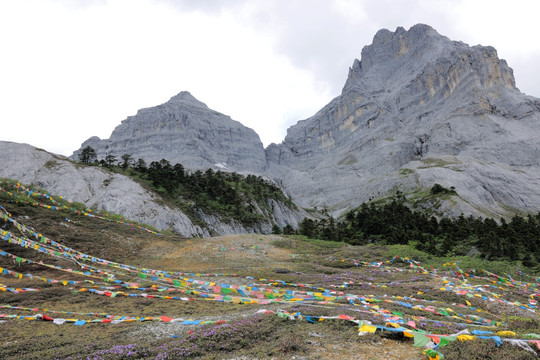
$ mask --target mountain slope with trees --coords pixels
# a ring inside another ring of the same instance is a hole
[[[531,267],[537,266],[540,260],[540,213],[524,217],[516,215],[508,222],[503,218],[497,220],[492,218],[465,217],[462,215],[456,218],[430,216],[425,210],[415,210],[409,199],[398,191],[397,194],[385,202],[374,202],[366,203],[347,213],[339,220],[331,218],[319,221],[307,218],[300,223],[298,233],[313,238],[335,241],[342,241],[355,245],[365,245],[371,243],[394,245],[399,244],[410,244],[422,251],[435,256],[461,256],[465,255],[493,260],[521,261],[524,266]],[[441,196],[456,195],[454,190],[444,188],[439,184],[435,184],[430,191],[430,196],[435,199]]]
[[[188,213],[195,217],[198,210],[208,214],[214,214],[220,216],[223,220],[233,219],[245,226],[251,227],[271,216],[273,203],[279,202],[293,210],[297,210],[296,205],[273,183],[258,176],[250,175],[244,176],[234,172],[215,171],[208,169],[204,172],[198,170],[193,172],[186,170],[182,164],[171,164],[168,160],[153,161],[147,167],[144,159],[139,159],[134,163],[130,154],[123,154],[121,162],[114,166],[110,158],[94,163],[138,180],[150,186],[152,190],[172,201]],[[81,162],[85,161],[87,157],[81,156]],[[93,148],[89,148],[88,152],[92,152]],[[84,149],[81,154],[85,154]]]
[[[166,160],[153,162],[148,165],[142,161],[134,161],[131,155],[108,156],[98,161],[89,147],[87,156],[81,156],[81,162],[75,162],[27,145],[0,141],[0,177],[17,180],[23,184],[35,185],[52,193],[61,193],[69,200],[83,203],[87,206],[118,214],[154,226],[161,231],[170,230],[187,237],[207,237],[213,234],[254,233],[271,233],[274,227],[282,228],[288,225],[294,228],[308,213],[298,208],[272,183],[261,178],[217,171],[195,172],[184,170],[181,164],[172,165]]]

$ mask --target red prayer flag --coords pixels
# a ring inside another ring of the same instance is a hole
[[[437,346],[440,342],[440,338],[439,336],[431,335],[425,335],[433,341],[433,343],[437,344]]]

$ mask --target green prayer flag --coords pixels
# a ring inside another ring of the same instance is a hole
[[[441,347],[445,346],[452,341],[458,340],[456,336],[441,336],[440,339],[439,347]]]
[[[438,359],[441,360],[445,359],[443,354],[436,351],[432,349],[429,349],[425,351],[425,354],[429,356],[431,358],[436,358],[438,354]]]
[[[428,337],[423,334],[414,332],[413,334],[414,336],[414,344],[413,346],[422,348],[431,341],[429,337]]]
[[[282,312],[278,312],[277,315],[278,317],[283,318],[288,318],[288,314],[287,316],[286,314]]]

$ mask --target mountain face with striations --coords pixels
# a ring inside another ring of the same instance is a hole
[[[264,148],[256,133],[224,115],[210,109],[184,91],[163,105],[143,110],[123,121],[114,131],[109,139],[90,138],[80,147],[91,146],[96,150],[100,160],[110,153],[118,157],[125,154],[151,161],[164,158],[192,170],[226,166],[230,170],[252,173],[274,179],[299,206],[325,208],[335,216],[366,201],[385,197],[399,189],[411,198],[418,197],[437,183],[447,188],[454,187],[457,194],[436,204],[438,212],[453,216],[463,214],[495,217],[540,210],[540,100],[522,93],[516,87],[512,71],[504,60],[499,59],[495,49],[488,46],[473,46],[450,40],[426,25],[418,24],[409,29],[381,30],[374,36],[373,43],[363,48],[360,60],[354,60],[341,94],[313,116],[289,128],[284,142]],[[77,159],[78,149],[72,157]]]
[[[313,116],[289,128],[285,140],[279,145],[272,144],[266,151],[271,173],[289,192],[300,206],[325,208],[337,214],[369,200],[383,197],[397,189],[411,196],[438,183],[448,188],[455,186],[457,196],[440,204],[439,211],[452,215],[466,214],[493,216],[508,215],[513,212],[540,210],[540,100],[523,94],[516,87],[512,71],[504,60],[499,59],[495,48],[469,45],[446,38],[427,25],[416,25],[407,30],[399,27],[395,32],[380,30],[374,37],[372,44],[363,48],[360,60],[355,60],[341,94]]]
[[[251,129],[225,115],[210,109],[187,92],[181,92],[162,105],[141,110],[134,116],[130,116],[114,129],[109,139],[103,139],[92,137],[83,143],[81,149],[75,152],[71,158],[77,159],[80,151],[88,145],[96,151],[98,159],[103,159],[108,155],[114,155],[119,160],[122,155],[129,154],[135,160],[142,158],[148,163],[166,158],[171,164],[180,163],[189,169],[207,169],[213,167],[220,167],[238,171],[250,170],[256,172],[262,172],[266,166],[264,147],[258,135]]]

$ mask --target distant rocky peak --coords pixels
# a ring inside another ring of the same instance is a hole
[[[83,143],[83,148],[90,145],[96,152],[98,160],[105,159],[107,155],[113,155],[119,158],[124,154],[129,154],[134,159],[142,159],[149,163],[166,158],[171,164],[180,163],[188,170],[204,170],[215,167],[223,169],[224,163],[230,171],[250,171],[260,173],[266,168],[266,157],[263,145],[258,135],[251,129],[223,114],[211,109],[188,92],[182,91],[164,103],[153,107],[140,109],[135,116],[129,116],[114,129],[109,139],[102,139],[93,136]],[[72,159],[76,159],[82,148],[72,154]]]
[[[167,102],[172,104],[177,103],[188,103],[195,106],[201,107],[208,108],[206,104],[200,101],[193,96],[190,92],[186,91],[181,91],[181,92],[174,96],[170,98],[171,99]]]
[[[416,24],[407,31],[403,27],[399,27],[393,32],[387,29],[381,29],[375,34],[372,44],[364,47],[361,53],[361,60],[356,59],[349,71],[349,75],[344,90],[349,88],[361,80],[366,79],[368,88],[387,87],[386,80],[396,75],[402,77],[407,74],[414,74],[418,72],[452,42],[447,38],[437,33],[432,27],[422,24]]]

